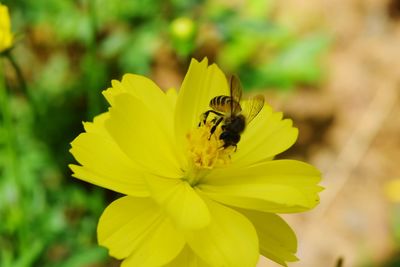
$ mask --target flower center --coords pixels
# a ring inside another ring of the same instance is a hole
[[[231,162],[231,154],[234,152],[235,148],[231,146],[224,149],[224,141],[218,138],[222,132],[221,126],[218,126],[213,134],[210,134],[211,129],[214,125],[214,123],[210,121],[206,121],[205,123],[201,123],[199,127],[192,129],[187,135],[189,155],[191,159],[191,167],[186,178],[190,184],[194,185],[211,169],[225,166]]]
[[[210,134],[211,129],[214,125],[214,123],[208,121],[197,128],[193,129],[187,134],[187,138],[189,143],[189,153],[194,163],[195,167],[200,168],[210,169],[223,166],[229,164],[231,160],[230,155],[234,152],[234,147],[223,148],[224,143],[219,137],[222,131],[221,126],[217,127],[217,128],[213,134]]]
[[[236,150],[235,147],[231,146],[224,148],[224,141],[219,138],[222,132],[223,132],[221,127],[223,123],[221,123],[214,129],[215,131],[211,135],[211,130],[215,125],[216,117],[210,118],[205,122],[201,121],[199,127],[191,129],[186,135],[188,143],[189,166],[188,170],[186,170],[184,180],[188,182],[193,187],[197,185],[203,177],[204,177],[214,168],[218,168],[223,167],[231,163],[231,154]]]

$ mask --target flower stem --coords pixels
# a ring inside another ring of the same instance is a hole
[[[2,68],[4,66],[0,65],[0,110],[5,137],[4,141],[6,146],[6,157],[8,161],[5,166],[5,169],[12,178],[17,179],[17,156],[15,152],[15,140],[14,127],[12,119],[11,109],[9,103],[9,99],[7,93],[4,76]]]
[[[25,79],[22,73],[22,71],[17,62],[12,54],[10,50],[4,54],[5,56],[9,61],[14,69],[15,72],[22,92],[26,97],[27,94],[27,88]]]

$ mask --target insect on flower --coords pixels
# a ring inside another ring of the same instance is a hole
[[[294,144],[298,132],[290,119],[284,119],[282,113],[273,111],[261,95],[241,101],[242,93],[239,79],[233,76],[229,81],[216,64],[209,65],[207,58],[199,62],[193,59],[179,91],[172,89],[164,91],[148,78],[139,75],[125,74],[121,81],[113,80],[110,88],[102,92],[111,107],[107,111],[94,118],[93,122],[84,122],[85,132],[80,134],[71,144],[71,152],[79,164],[70,164],[74,177],[125,195],[111,203],[101,215],[97,229],[98,243],[109,250],[110,255],[122,261],[121,267],[186,267],[190,266],[205,267],[227,266],[232,267],[256,267],[260,254],[284,266],[289,262],[296,261],[297,240],[291,227],[277,214],[300,212],[311,209],[319,203],[321,173],[310,164],[294,160],[273,159]]]
[[[209,105],[212,109],[203,113],[203,124],[205,124],[210,113],[217,115],[212,120],[213,125],[210,131],[210,138],[220,124],[222,123],[222,132],[218,138],[224,142],[223,148],[226,148],[230,146],[234,146],[236,151],[237,144],[240,140],[240,135],[245,129],[246,125],[250,123],[257,115],[261,110],[264,105],[264,98],[262,95],[258,95],[248,100],[244,110],[242,108],[240,103],[242,95],[242,87],[239,79],[235,76],[231,76],[230,81],[230,96],[222,95],[212,98]]]

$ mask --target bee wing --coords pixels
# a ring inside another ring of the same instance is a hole
[[[246,120],[246,124],[249,124],[257,115],[260,112],[264,105],[264,96],[262,95],[257,95],[249,99],[243,103],[243,109],[242,114],[245,116]]]
[[[242,96],[242,86],[238,77],[234,75],[233,74],[230,78],[230,95],[231,99],[230,104],[230,109],[232,113],[237,113],[241,111],[241,108],[239,104]]]

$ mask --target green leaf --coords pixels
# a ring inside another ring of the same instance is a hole
[[[87,266],[91,264],[97,263],[104,262],[108,257],[106,249],[99,247],[93,247],[95,248],[90,248],[83,250],[77,251],[69,258],[62,263],[58,263],[56,267],[76,267]]]
[[[317,82],[321,77],[322,73],[321,58],[330,43],[330,38],[324,35],[308,36],[300,41],[294,43],[285,49],[282,53],[277,55],[263,65],[259,66],[257,76],[264,84],[287,88],[299,83],[305,83],[307,84]]]

